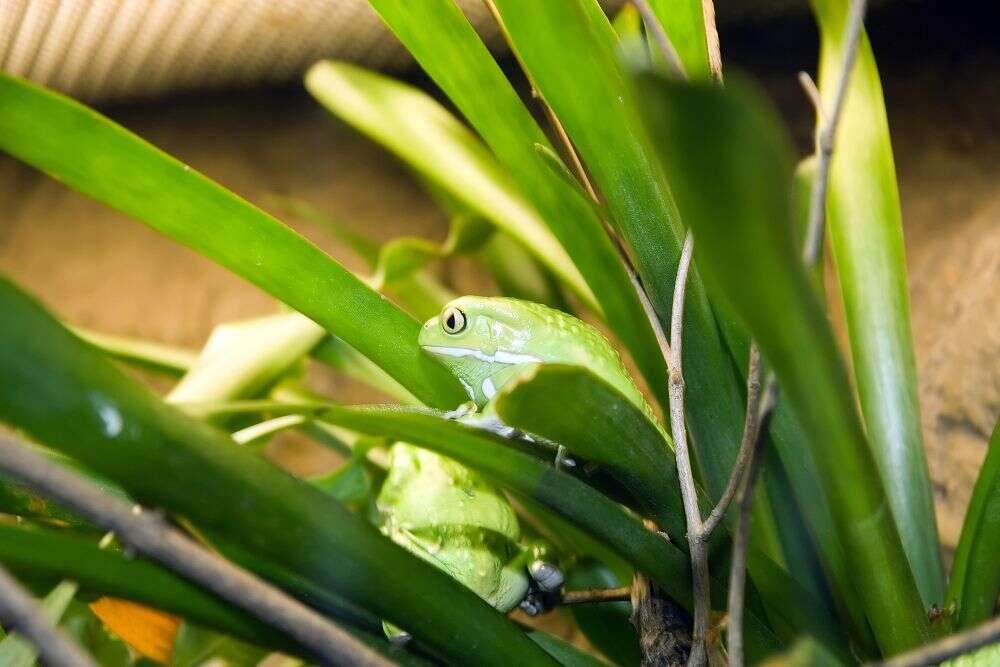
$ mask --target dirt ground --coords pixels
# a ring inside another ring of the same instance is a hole
[[[937,499],[939,526],[946,546],[955,544],[972,485],[1000,406],[1000,193],[995,186],[1000,182],[1000,56],[994,39],[974,16],[937,15],[928,3],[904,2],[876,14],[869,25],[883,76],[901,189],[924,429]],[[194,253],[32,171],[0,157],[0,270],[30,290],[69,322],[92,329],[198,347],[215,323],[270,312],[276,307],[267,295]],[[442,238],[445,220],[393,158],[331,119],[299,89],[203,95],[138,106],[111,108],[107,112],[137,133],[259,205],[273,210],[272,194],[288,194],[311,202],[359,230],[385,240],[403,234]],[[728,66],[741,66],[762,79],[780,106],[803,150],[808,148],[812,115],[795,81],[796,70],[813,68],[815,32],[808,20],[795,17],[723,29],[722,43]],[[353,269],[362,266],[322,228],[295,220],[295,227]],[[490,286],[462,261],[448,272],[457,277],[459,290],[482,291]],[[296,465],[311,469],[328,464],[321,456]],[[349,389],[333,383],[335,392]]]

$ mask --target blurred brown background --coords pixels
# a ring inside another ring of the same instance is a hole
[[[1000,193],[995,186],[1000,180],[1000,49],[983,10],[944,3],[904,1],[879,4],[867,22],[884,81],[902,198],[924,427],[937,497],[941,534],[947,546],[955,543],[974,479],[1000,406]],[[192,252],[24,167],[0,156],[0,268],[70,322],[97,330],[198,347],[217,322],[274,311],[271,298]],[[298,86],[252,92],[214,92],[104,109],[135,132],[266,209],[271,194],[282,193],[310,201],[359,230],[385,240],[404,233],[443,238],[446,221],[393,158],[326,115]],[[730,11],[720,30],[726,66],[746,69],[763,81],[786,116],[803,153],[809,150],[812,114],[794,78],[798,69],[814,70],[816,32],[808,16],[787,3],[778,12]],[[459,261],[442,268],[460,291],[488,291],[491,285],[467,262]],[[290,219],[296,227],[352,269],[362,265],[321,228]],[[298,466],[319,467],[325,460],[300,460]],[[353,388],[333,384],[334,391],[357,396]]]

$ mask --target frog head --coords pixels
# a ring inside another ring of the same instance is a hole
[[[439,315],[426,321],[417,339],[423,349],[437,358],[456,375],[469,394],[470,398],[480,407],[486,404],[508,380],[531,366],[547,360],[534,335],[540,328],[525,306],[526,302],[508,298],[465,296],[454,300],[446,305]]]
[[[418,339],[422,348],[437,358],[457,376],[475,403],[481,408],[509,381],[538,363],[551,363],[584,366],[645,409],[649,408],[624,366],[619,355],[604,336],[592,326],[572,316],[547,306],[513,298],[462,296],[445,305],[440,314],[425,323]]]

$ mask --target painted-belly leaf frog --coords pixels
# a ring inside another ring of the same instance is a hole
[[[389,473],[377,500],[383,533],[411,552],[447,572],[500,611],[506,612],[523,601],[530,587],[529,572],[536,588],[545,591],[559,589],[563,580],[562,572],[540,555],[537,543],[529,548],[519,543],[520,533],[516,514],[501,492],[472,471],[451,460],[402,442],[392,447]],[[457,419],[510,436],[513,430],[500,423],[490,403],[504,386],[539,364],[556,363],[583,366],[613,386],[648,414],[654,414],[613,347],[601,333],[583,321],[547,306],[510,298],[465,296],[448,303],[439,315],[425,323],[419,335],[419,344],[454,373],[469,394],[470,402],[451,414]],[[406,635],[386,623],[387,634],[395,639]]]

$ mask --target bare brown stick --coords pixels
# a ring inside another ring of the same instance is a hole
[[[747,469],[753,455],[757,440],[759,403],[761,391],[761,362],[759,350],[755,342],[751,341],[748,366],[746,414],[738,455],[726,487],[716,505],[704,522],[700,536],[703,541],[707,541],[724,516],[730,504],[736,495],[743,477],[743,472]]]
[[[670,424],[674,443],[677,469],[685,512],[688,544],[691,557],[694,612],[692,647],[688,665],[699,666],[707,663],[706,639],[710,618],[710,585],[707,556],[707,545],[699,537],[702,531],[702,522],[687,439],[684,398],[685,384],[683,375],[682,348],[686,285],[695,241],[690,231],[686,235],[677,272],[673,297],[668,365],[669,369]]]
[[[1000,615],[968,630],[948,636],[940,640],[905,653],[899,654],[882,662],[872,663],[872,667],[922,667],[937,664],[954,657],[972,652],[982,647],[1000,642]]]
[[[829,179],[836,133],[855,61],[862,32],[866,0],[852,0],[846,28],[847,32],[841,61],[842,67],[831,108],[827,113],[821,115],[821,124],[817,142],[817,171],[811,194],[809,217],[806,240],[803,250],[803,258],[807,265],[812,265],[821,252],[825,226],[825,210]]]
[[[618,587],[616,588],[599,588],[564,591],[554,603],[556,605],[571,605],[593,603],[630,601],[630,587]]]
[[[647,28],[652,34],[654,40],[665,61],[679,79],[687,79],[687,74],[679,55],[669,38],[651,6],[647,0],[631,0],[639,12]]]
[[[739,495],[739,515],[736,526],[733,541],[728,600],[729,617],[728,622],[728,654],[730,667],[743,667],[743,618],[745,590],[747,551],[749,542],[749,532],[755,487],[763,457],[763,444],[766,440],[767,428],[777,400],[778,388],[774,376],[769,375],[757,413],[756,427],[752,437],[753,444]]]
[[[706,41],[710,71],[717,82],[721,84],[723,80],[721,54],[720,44],[716,25],[714,4],[713,0],[702,0],[703,20],[706,37]]]
[[[7,628],[15,630],[35,647],[41,660],[50,667],[96,667],[96,663],[78,646],[74,643],[57,627],[47,620],[39,604],[34,597],[0,564],[0,619]]]
[[[360,665],[386,667],[392,664],[375,651],[313,610],[280,590],[203,548],[172,527],[157,513],[118,499],[83,477],[46,459],[29,446],[0,433],[0,468],[40,494],[50,498],[98,526],[113,532],[124,545],[159,562],[291,637],[326,664]]]

